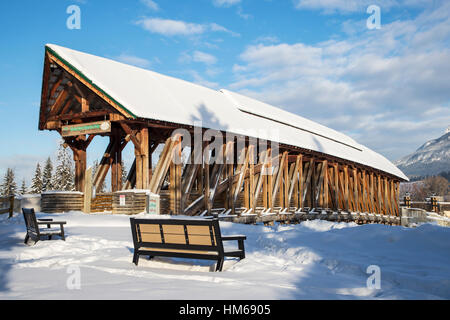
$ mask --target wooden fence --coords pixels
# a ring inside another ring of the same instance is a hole
[[[9,196],[11,197],[0,197],[0,214],[4,214],[9,213],[9,217],[11,217],[13,216],[14,206],[14,196]]]
[[[403,200],[403,202],[400,202],[400,206],[403,206],[409,208],[417,208],[422,209],[427,211],[431,211],[442,214],[446,211],[450,211],[450,203],[448,202],[435,202],[434,206],[432,201],[407,201]]]

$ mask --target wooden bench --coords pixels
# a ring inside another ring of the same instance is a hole
[[[218,219],[192,219],[188,220],[178,219],[140,219],[130,218],[134,247],[133,263],[138,265],[139,255],[149,256],[150,259],[156,256],[173,257],[197,259],[217,260],[216,271],[222,271],[225,257],[238,257],[240,260],[245,258],[244,240],[246,240],[246,236],[222,236],[220,230]],[[225,250],[223,246],[223,241],[229,241],[234,240],[238,241],[238,250]]]
[[[43,240],[43,237],[47,237],[50,241],[53,236],[59,236],[65,241],[64,227],[62,226],[67,223],[64,221],[53,221],[53,219],[36,219],[35,212],[33,208],[30,209],[24,208],[22,210],[24,217],[25,222],[27,231],[24,242],[26,244],[28,244],[30,237],[36,244],[39,240]],[[48,230],[53,225],[60,225],[60,231],[52,231]],[[39,226],[46,225],[47,229],[41,230]]]

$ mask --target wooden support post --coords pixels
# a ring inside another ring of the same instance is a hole
[[[317,206],[316,199],[316,191],[317,193],[316,186],[316,174],[317,170],[316,165],[316,163],[313,159],[312,166],[310,167],[311,173],[311,177],[310,196],[310,207],[315,207]]]
[[[303,207],[303,188],[304,184],[303,167],[303,156],[299,154],[297,162],[298,161],[299,161],[298,172],[298,185],[296,194],[298,199],[296,203],[298,209],[302,209]]]
[[[370,181],[369,194],[370,204],[371,212],[374,213],[376,212],[374,204],[374,174],[372,171],[370,174]]]
[[[237,170],[236,169],[236,174],[238,174],[238,179],[234,187],[233,194],[233,205],[232,203],[233,212],[235,212],[236,204],[238,197],[239,193],[241,192],[242,186],[246,172],[248,168],[249,158],[249,149],[253,147],[254,146],[250,146],[242,149],[239,159],[240,159],[239,162],[242,162],[242,159],[244,159],[244,162],[239,164]]]
[[[209,152],[206,152],[204,162],[204,169],[203,167],[204,173],[204,204],[205,208],[208,212],[208,214],[211,214],[211,209],[209,198],[210,200],[210,164],[209,166],[210,157]],[[234,210],[234,200],[233,202],[233,212]]]
[[[215,162],[210,175],[210,188],[209,201],[211,208],[214,204],[215,197],[220,193],[226,189],[226,183],[219,185],[220,180],[223,173],[224,166],[225,166],[223,161],[224,155],[228,156],[233,150],[232,143],[230,142],[222,146],[222,150],[220,154],[215,157]]]
[[[378,190],[378,179],[376,174],[374,174],[374,178],[373,187],[374,188],[373,193],[373,203],[374,213],[379,213],[380,211],[379,205]]]
[[[392,215],[395,216],[396,216],[396,212],[395,199],[394,201],[395,197],[394,184],[392,179],[391,178],[389,182],[390,194],[391,212]]]
[[[284,168],[286,164],[286,159],[289,153],[285,152],[284,151],[281,161],[279,161],[279,164],[277,173],[273,187],[273,190],[269,193],[270,199],[270,207],[273,211],[274,205],[274,203],[278,192],[282,193],[284,191],[280,190],[282,187],[282,179],[285,171]],[[283,197],[280,197],[280,206],[283,207]],[[269,183],[269,189],[270,187],[270,183]]]
[[[361,183],[362,203],[362,207],[365,212],[369,212],[368,203],[368,195],[367,186],[366,182],[367,182],[365,169],[364,171],[363,169],[361,173],[362,179]]]
[[[269,209],[269,199],[268,192],[269,194],[268,179],[270,173],[271,175],[271,157],[272,159],[271,149],[267,149],[266,155],[264,159],[264,162],[262,162],[262,169],[261,173],[260,178],[263,184],[263,205],[265,209]]]
[[[113,145],[110,140],[110,142],[107,147],[101,160],[93,181],[93,186],[97,189],[95,190],[99,190],[106,176],[110,166],[110,158],[113,146]]]
[[[345,194],[344,187],[344,171],[342,170],[343,171],[338,170],[339,173],[338,178],[338,190],[339,198],[338,205],[338,209],[341,209],[347,211],[346,207],[346,203],[344,197],[344,192]]]
[[[249,179],[250,177],[246,175],[244,178],[244,207],[247,209],[251,208],[250,207],[250,183]],[[248,169],[249,171],[249,168]]]
[[[348,167],[346,164],[344,167],[344,199],[345,209],[348,213],[350,211],[351,207],[350,199],[349,194],[349,180]]]
[[[268,168],[267,183],[267,208],[269,208],[272,210],[274,206],[273,201],[273,179],[274,169],[273,167],[272,156],[269,160]]]
[[[302,163],[302,155],[298,155],[296,161],[296,162],[291,164],[291,169],[289,175],[289,180],[290,180],[288,197],[287,202],[287,208],[289,209],[291,203],[292,197],[294,194],[294,202],[296,207],[299,208],[299,195],[298,190],[300,185],[299,181],[301,181],[301,174],[300,174]]]
[[[161,187],[169,169],[170,163],[172,161],[173,151],[175,143],[176,137],[170,137],[166,140],[164,148],[160,156],[159,160],[152,176],[152,179],[149,184],[149,189],[152,193],[159,194]]]
[[[234,210],[232,205],[233,201],[233,194],[234,172],[234,154],[235,152],[234,141],[230,141],[229,144],[229,148],[230,148],[226,158],[226,175],[228,182],[227,180],[226,195],[226,210],[230,209]]]
[[[252,152],[250,153],[249,172],[249,208],[253,209],[252,210],[252,213],[255,213],[256,209],[255,192],[255,155],[256,149],[252,146],[251,145],[249,152]]]
[[[400,217],[401,214],[400,213],[399,203],[400,199],[399,200],[400,196],[400,193],[399,195],[400,189],[400,183],[398,182],[396,182],[396,185],[395,200],[397,212],[397,216]]]
[[[393,201],[393,186],[392,179],[389,179],[388,182],[388,199],[389,205],[390,215],[394,216],[395,215]]]
[[[303,204],[305,204],[310,207],[314,204],[311,200],[311,193],[312,185],[311,187],[312,182],[311,181],[313,176],[314,160],[310,159],[309,163],[305,163],[305,171],[306,177],[305,181],[303,185],[304,186],[303,191],[302,200]],[[307,196],[310,195],[309,197]]]
[[[382,196],[382,187],[381,178],[380,174],[377,174],[377,186],[378,202],[378,206],[379,214],[383,214],[383,208],[382,203],[383,205]]]
[[[140,164],[143,168],[139,170],[142,172],[142,176],[140,178],[140,183],[142,187],[140,188],[144,189],[148,189],[149,185],[149,166],[150,168],[149,159],[150,159],[149,154],[149,132],[147,127],[143,127],[145,128],[141,128],[139,135],[140,143],[141,144],[140,149]],[[139,179],[138,176],[137,179]]]
[[[190,159],[190,163],[186,167],[182,179],[182,191],[181,206],[182,210],[184,210],[188,201],[190,195],[196,180],[199,174],[200,169],[202,165],[202,152],[194,152],[194,148],[191,153]]]
[[[110,143],[112,144],[112,148],[110,156],[111,176],[111,188],[112,192],[116,192],[122,190],[122,159],[121,136],[121,130],[117,127],[113,127],[111,136],[110,137]]]
[[[84,192],[85,175],[86,167],[86,147],[87,149],[86,136],[82,135],[77,137],[73,140],[69,141],[68,139],[65,139],[66,144],[70,147],[73,152],[73,157],[75,164],[75,187],[76,191]]]
[[[334,163],[333,165],[334,179],[334,203],[333,208],[334,210],[338,210],[339,208],[339,169],[338,163]]]
[[[323,189],[324,173],[324,169],[325,167],[323,162],[321,162],[317,163],[316,169],[315,167],[316,175],[313,180],[314,180],[314,194],[315,196],[313,200],[314,206],[314,208],[321,207],[323,208]]]
[[[353,189],[354,195],[354,208],[356,212],[361,212],[360,210],[359,203],[358,184],[359,186],[358,179],[358,175],[357,170],[355,167],[353,170],[353,185],[354,191]]]
[[[384,211],[386,215],[389,215],[389,211],[388,194],[388,184],[387,179],[385,176],[383,180],[384,182]]]
[[[254,193],[253,206],[256,209],[257,202],[260,195],[262,186],[267,182],[267,178],[265,173],[267,160],[269,152],[267,151],[263,151],[260,153],[259,160],[259,164],[261,167]],[[263,199],[264,207],[266,206],[267,194],[267,190],[263,191]]]
[[[267,209],[269,207],[268,202],[268,175],[266,174],[262,174],[263,188],[263,203],[264,209]],[[264,164],[263,166],[266,173],[268,172],[269,166],[268,164]]]
[[[181,160],[181,139],[175,142],[173,153],[173,157],[171,157],[170,164],[169,178],[170,180],[169,188],[170,192],[170,210],[173,214],[178,215],[182,213],[181,202],[181,169],[182,165]]]
[[[323,186],[322,190],[323,196],[323,206],[321,207],[328,209],[329,207],[329,188],[328,183],[329,177],[328,166],[328,162],[329,161],[325,160],[322,165],[323,166],[322,170],[323,174]]]
[[[90,167],[86,170],[85,174],[85,178],[86,176],[84,183],[85,183],[84,188],[84,197],[83,212],[86,213],[91,213],[92,190],[92,167]]]
[[[283,204],[279,203],[282,208],[287,208],[289,211],[290,204],[289,191],[290,185],[290,181],[288,161],[288,154],[286,151],[286,156],[285,160],[283,178],[284,178],[283,191]]]

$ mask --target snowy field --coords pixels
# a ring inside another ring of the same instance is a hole
[[[0,299],[253,299],[450,299],[450,229],[431,224],[425,224],[415,228],[396,227],[381,225],[366,225],[360,226],[350,223],[333,223],[325,221],[308,221],[298,225],[277,225],[270,227],[259,225],[244,225],[220,222],[223,235],[247,234],[246,249],[247,258],[241,261],[227,260],[222,273],[211,272],[214,262],[207,261],[160,258],[150,261],[142,257],[138,267],[131,263],[133,253],[129,217],[102,214],[86,215],[79,212],[51,215],[56,220],[66,220],[67,240],[41,241],[31,247],[24,245],[25,227],[22,214],[8,220],[6,215],[0,216]],[[381,289],[369,289],[366,284],[368,277],[367,268],[372,265],[380,266],[381,274]],[[79,270],[80,289],[66,285],[71,283]]]

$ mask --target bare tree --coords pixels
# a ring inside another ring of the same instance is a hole
[[[448,194],[449,190],[449,181],[443,177],[439,176],[433,176],[435,177],[430,177],[424,180],[424,185],[426,192],[427,190],[428,195],[445,196]]]
[[[417,182],[402,183],[400,186],[400,197],[404,197],[407,194],[409,194],[412,201],[424,201],[427,196],[428,196],[427,191],[423,182],[424,181],[415,181]]]

